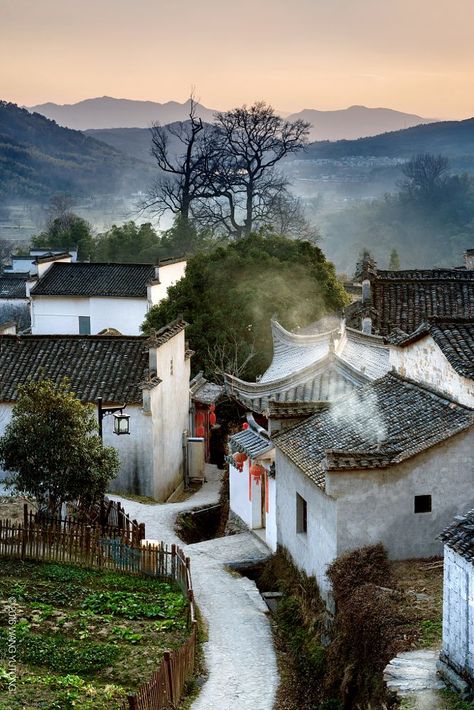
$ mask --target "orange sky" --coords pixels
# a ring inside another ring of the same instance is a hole
[[[433,117],[460,118],[474,115],[474,0],[233,0],[0,0],[0,97],[27,105],[51,101],[68,104],[89,97],[105,95],[162,101],[185,99],[194,84],[202,102],[212,108],[221,109],[262,98],[282,110],[295,111],[303,108],[338,109],[355,103],[373,106],[385,106]]]

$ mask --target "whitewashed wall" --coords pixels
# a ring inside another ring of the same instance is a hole
[[[185,275],[186,265],[186,261],[182,261],[159,267],[159,283],[150,285],[149,290],[149,299],[152,305],[156,305],[167,296],[168,288],[173,285]]]
[[[276,478],[268,477],[268,512],[266,512],[266,543],[271,550],[275,552],[277,548],[277,537],[276,500]]]
[[[114,328],[124,335],[141,335],[140,329],[148,309],[148,303],[146,298],[75,298],[40,296],[32,296],[31,303],[32,329],[33,335],[50,334],[79,334],[79,316],[86,316],[91,318],[91,334],[97,334],[106,328]]]
[[[432,386],[464,405],[474,407],[474,381],[461,376],[453,368],[431,336],[431,334],[403,348],[390,346],[390,365],[401,375]]]
[[[185,334],[184,330],[156,350],[156,373],[162,382],[151,391],[151,403],[153,434],[154,470],[153,481],[154,491],[153,496],[160,500],[164,500],[182,483],[184,472],[183,466],[184,460],[183,438],[188,429],[190,403],[189,399],[190,359],[185,357]]]
[[[337,557],[337,520],[336,501],[329,497],[322,491],[294,464],[277,447],[276,452],[276,520],[278,544],[286,548],[297,567],[311,576],[315,576],[323,599],[330,601],[330,585],[326,575],[327,566]],[[297,533],[297,512],[296,496],[297,492],[307,503],[307,533]]]
[[[124,492],[153,497],[154,493],[153,478],[154,473],[153,454],[152,418],[143,411],[142,406],[129,406],[123,411],[130,416],[130,435],[116,435],[113,431],[113,415],[108,416],[103,419],[103,437],[104,445],[113,446],[119,454],[120,466],[117,477],[111,482],[110,491],[115,492]],[[108,406],[104,403],[104,407]]]
[[[466,502],[473,501],[474,481],[474,461],[472,454],[474,443],[474,430],[471,429],[396,466],[380,469],[357,471],[333,471],[326,474],[326,492],[337,500],[337,554],[380,542],[386,546],[391,559],[419,558],[442,554],[442,545],[436,538],[440,531],[444,529],[458,512],[466,507]],[[432,495],[432,513],[414,513],[414,497],[420,495]]]
[[[444,566],[443,612],[443,653],[449,662],[458,673],[467,672],[474,681],[474,565],[449,547],[445,545]]]

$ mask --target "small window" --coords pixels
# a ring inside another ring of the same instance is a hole
[[[170,362],[170,375],[173,375],[174,368],[173,359],[171,359]]]
[[[420,496],[415,496],[414,501],[414,513],[428,513],[432,511],[432,500],[431,495],[418,495]]]
[[[89,335],[91,334],[91,330],[90,317],[86,316],[80,316],[78,317],[79,321],[79,334],[84,335]]]
[[[297,492],[296,497],[296,533],[307,533],[307,501],[301,496]]]

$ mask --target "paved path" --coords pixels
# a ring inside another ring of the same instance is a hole
[[[276,659],[266,607],[253,581],[226,570],[225,564],[249,560],[265,559],[269,554],[268,548],[249,532],[185,546],[176,536],[174,525],[177,513],[204,505],[212,505],[218,501],[220,483],[218,470],[209,466],[206,473],[208,480],[199,491],[185,502],[159,505],[146,505],[111,495],[110,497],[121,502],[131,517],[146,523],[146,539],[158,539],[169,543],[178,542],[190,557],[194,591],[197,603],[208,625],[208,640],[204,646],[204,650],[208,676],[199,696],[192,706],[192,710],[272,710],[278,683]]]
[[[439,658],[439,651],[429,650],[420,650],[401,653],[391,660],[384,671],[384,679],[389,689],[397,693],[398,697],[406,697],[409,707],[415,710],[442,710],[445,706],[437,691],[445,687],[444,683],[437,674],[436,665]]]

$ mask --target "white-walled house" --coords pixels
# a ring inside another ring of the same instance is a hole
[[[442,648],[438,670],[448,683],[456,687],[466,700],[474,700],[474,509],[463,515],[457,515],[454,520],[439,537],[444,543],[443,623],[443,633]]]
[[[186,262],[181,259],[170,259],[157,266],[145,264],[87,263],[65,263],[57,260],[46,268],[39,270],[37,283],[30,289],[31,309],[31,325],[33,334],[97,334],[108,329],[114,329],[124,335],[139,335],[141,326],[149,309],[166,297],[169,287],[178,281],[185,274]]]
[[[430,385],[462,404],[474,407],[474,319],[461,319],[445,321],[435,319],[428,323],[424,323],[411,335],[393,332],[389,338],[390,346],[390,365],[401,375]]]
[[[442,545],[436,539],[437,534],[472,497],[474,486],[474,411],[426,387],[391,372],[336,403],[331,403],[299,425],[274,434],[277,504],[276,508],[278,543],[287,549],[297,566],[316,578],[324,598],[330,601],[330,586],[326,576],[327,567],[337,557],[346,551],[381,542],[386,546],[391,559],[423,558],[442,553]]]
[[[18,325],[19,329],[25,329],[29,327],[30,323],[30,318],[29,303],[27,293],[27,285],[28,273],[4,273],[0,273],[0,324],[9,321],[15,321]]]
[[[38,276],[38,262],[46,256],[50,261],[59,256],[62,257],[66,256],[69,257],[68,261],[77,262],[78,248],[68,249],[61,247],[55,248],[31,248],[28,255],[11,255],[10,260],[10,264],[4,267],[4,273],[27,273],[31,276]]]
[[[253,418],[249,416],[249,427],[231,436],[230,445],[232,454],[226,458],[229,464],[229,491],[231,519],[234,515],[249,528],[259,532],[266,543],[274,552],[277,546],[276,513],[276,493],[274,469],[274,447],[266,431],[257,425]],[[260,466],[260,476],[251,476],[251,468],[254,465]],[[242,458],[247,457],[238,465],[234,458],[234,454],[241,454]]]
[[[130,416],[130,435],[117,435],[113,433],[113,416],[103,418],[103,443],[116,447],[119,454],[120,468],[118,476],[112,483],[111,490],[150,496],[163,502],[183,484],[186,437],[188,428],[189,408],[190,354],[185,345],[185,322],[175,321],[156,333],[152,339],[134,336],[110,336],[38,335],[22,336],[0,335],[0,436],[10,420],[18,385],[30,379],[51,379],[56,382],[65,377],[69,379],[71,388],[83,402],[95,404],[99,396],[103,398],[103,407],[126,404],[125,413]]]

